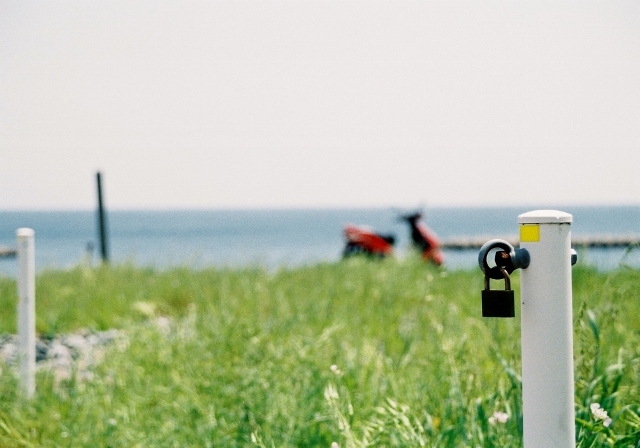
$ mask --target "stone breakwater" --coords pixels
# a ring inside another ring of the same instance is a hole
[[[105,331],[97,332],[85,330],[70,334],[64,334],[49,338],[38,338],[36,342],[36,361],[38,370],[45,369],[52,371],[57,381],[71,378],[75,370],[76,378],[81,380],[90,379],[94,376],[90,369],[104,357],[104,348],[111,343],[125,341],[123,330],[112,329]],[[17,335],[3,334],[0,338],[0,365],[11,367],[16,365],[18,356]]]

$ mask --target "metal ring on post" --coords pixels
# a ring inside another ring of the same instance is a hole
[[[513,246],[506,241],[499,239],[494,239],[485,243],[481,248],[478,255],[478,262],[481,269],[485,275],[493,279],[499,280],[505,278],[502,272],[503,268],[499,266],[490,267],[487,261],[487,257],[492,249],[501,249],[509,254],[512,259],[515,258],[515,250]]]

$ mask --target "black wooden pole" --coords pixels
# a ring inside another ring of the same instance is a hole
[[[108,246],[107,237],[108,239],[106,224],[106,215],[104,207],[101,173],[97,171],[96,177],[97,183],[98,205],[98,222],[100,243],[101,257],[103,262],[109,262]]]

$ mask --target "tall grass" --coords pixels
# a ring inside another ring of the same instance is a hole
[[[40,371],[37,378],[37,397],[29,402],[19,395],[10,367],[3,365],[0,380],[0,443],[9,446],[330,446],[334,441],[340,446],[521,447],[522,428],[519,319],[481,319],[480,294],[484,281],[479,271],[448,271],[411,261],[356,259],[271,272],[256,266],[240,269],[177,269],[158,271],[125,265],[43,272],[37,279],[37,330],[47,336],[81,329],[122,328],[127,338],[111,346],[89,380],[77,378],[60,382],[50,372]],[[577,436],[579,447],[640,446],[640,314],[636,312],[640,297],[640,272],[622,268],[607,274],[576,265],[573,269],[574,279]],[[0,278],[0,332],[15,332],[15,281]],[[607,428],[590,413],[590,404],[598,402],[614,420]],[[170,317],[170,326],[155,324],[160,316]],[[504,423],[494,417],[495,411],[509,415]],[[512,284],[517,291],[519,277],[516,272]]]

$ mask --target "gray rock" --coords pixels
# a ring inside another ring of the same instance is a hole
[[[94,365],[100,358],[101,353],[105,346],[114,342],[123,335],[122,331],[112,329],[107,331],[93,332],[86,330],[81,330],[75,333],[58,335],[51,338],[36,338],[36,361],[38,370],[42,368],[51,370],[58,380],[70,378],[75,365],[78,378],[83,379],[90,379],[93,375],[88,369]],[[10,366],[15,366],[17,359],[17,335],[3,334],[0,337],[0,362]]]

